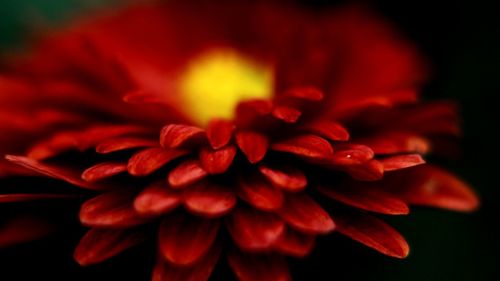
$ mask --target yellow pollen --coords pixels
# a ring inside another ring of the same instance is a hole
[[[260,64],[242,56],[234,51],[225,49],[212,51],[194,59],[188,66],[180,81],[180,90],[182,95],[183,107],[191,118],[200,125],[205,126],[212,118],[230,119],[234,117],[235,108],[239,102],[246,100],[260,98],[267,98],[271,97],[273,86],[273,72],[272,67]]]

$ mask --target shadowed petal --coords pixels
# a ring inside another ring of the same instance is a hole
[[[0,226],[0,248],[10,246],[35,240],[42,238],[53,232],[55,229],[55,227],[45,219],[38,217],[24,216],[16,217],[9,220],[4,221]]]
[[[207,182],[201,182],[193,186],[188,187],[184,192],[184,207],[195,214],[207,217],[217,217],[226,214],[233,209],[236,204],[236,196],[234,192],[227,187]]]
[[[283,166],[278,168],[265,165],[260,165],[259,168],[260,172],[272,183],[278,187],[288,191],[295,192],[303,190],[307,185],[307,179],[305,175],[301,170],[288,166]]]
[[[183,150],[167,149],[156,147],[152,148],[148,148],[138,152],[129,159],[127,168],[130,174],[136,176],[146,176],[152,173],[168,163],[173,160],[187,154],[188,152]]]
[[[334,222],[322,207],[306,194],[293,194],[286,197],[285,203],[278,213],[291,227],[304,232],[314,234],[325,234],[334,230],[335,226]]]
[[[382,179],[384,172],[384,167],[382,163],[377,160],[373,159],[365,163],[359,165],[349,166],[346,167],[346,171],[355,179],[362,181],[374,181]]]
[[[115,152],[128,149],[144,147],[151,147],[159,145],[157,141],[145,138],[133,137],[121,137],[117,138],[108,139],[100,143],[96,147],[96,152],[104,154]]]
[[[236,134],[236,141],[238,146],[245,155],[249,161],[249,162],[253,164],[258,162],[262,160],[266,154],[268,149],[269,143],[267,137],[261,134],[256,132],[246,131],[241,131]]]
[[[428,140],[418,135],[412,133],[400,132],[388,132],[384,133],[381,133],[375,136],[367,138],[364,138],[358,142],[368,145],[376,154],[390,154],[411,153],[415,153],[424,154],[428,152],[430,148],[430,144]]]
[[[274,143],[271,146],[272,149],[277,151],[291,153],[302,157],[314,159],[320,158],[318,159],[328,158],[333,155],[333,148],[328,141],[318,136],[312,135],[300,135],[280,142]]]
[[[194,143],[198,143],[205,137],[205,133],[202,129],[195,127],[186,125],[176,124],[170,124],[163,128],[160,134],[160,143],[163,147],[168,148],[176,148]]]
[[[294,108],[286,106],[276,106],[272,112],[272,115],[278,119],[279,119],[287,123],[296,123],[301,115],[301,111],[298,110]]]
[[[292,281],[288,268],[288,266],[285,260],[282,256],[274,255],[264,255],[250,254],[233,251],[228,254],[228,261],[231,268],[239,281]]]
[[[134,200],[134,207],[137,212],[144,215],[152,216],[164,214],[174,209],[182,203],[182,196],[180,192],[176,191],[166,185],[168,184],[162,181],[153,184],[144,189]]]
[[[281,253],[297,257],[304,257],[308,255],[313,249],[315,244],[315,236],[302,233],[293,230],[289,228],[287,228],[276,242],[274,245],[274,248]]]
[[[334,121],[328,120],[318,120],[311,123],[304,125],[301,129],[305,131],[313,134],[318,135],[332,141],[346,141],[350,138],[349,133],[343,126],[338,123]]]
[[[272,185],[260,176],[256,175],[257,176],[250,176],[240,179],[239,182],[238,194],[241,199],[247,202],[254,207],[261,210],[267,211],[278,210],[283,205],[284,199],[282,191]]]
[[[228,144],[232,137],[235,127],[233,123],[234,122],[218,119],[214,119],[209,122],[207,129],[207,137],[213,149],[218,149],[223,147]]]
[[[1,194],[0,197],[0,203],[22,202],[36,201],[40,200],[61,199],[67,199],[74,198],[78,197],[76,195],[62,194]]]

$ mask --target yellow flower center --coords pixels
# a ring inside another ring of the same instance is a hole
[[[180,89],[182,94],[183,106],[191,118],[200,125],[205,126],[212,118],[217,118],[230,119],[234,117],[234,112],[235,108],[239,102],[246,100],[258,98],[267,98],[271,97],[273,86],[273,72],[272,67],[260,64],[242,56],[234,51],[224,49],[222,50],[215,50],[202,55],[194,59],[188,66],[180,81]]]

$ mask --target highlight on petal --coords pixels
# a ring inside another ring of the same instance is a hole
[[[328,141],[318,136],[312,135],[302,135],[271,144],[271,148],[276,151],[285,152],[297,155],[303,157],[313,159],[323,159],[331,157],[333,154],[333,148]]]
[[[166,149],[158,147],[153,147],[142,150],[138,152],[131,157],[128,162],[127,168],[130,174],[136,176],[146,176],[150,174],[159,169],[171,161],[176,159],[187,154],[189,151],[182,150],[170,149]]]
[[[81,179],[78,173],[72,170],[42,163],[27,157],[10,155],[6,155],[5,157],[7,160],[29,169],[38,173],[42,175],[61,180],[69,183],[76,186],[87,189],[101,189],[101,187],[85,181]]]
[[[262,160],[266,154],[269,146],[269,141],[266,136],[256,132],[246,131],[241,131],[236,134],[236,141],[238,146],[248,159],[250,163],[254,164]]]
[[[207,130],[206,132],[208,140],[213,149],[218,149],[223,147],[227,145],[230,141],[233,135],[234,129],[235,131],[235,126],[232,121],[230,121],[219,119],[212,119],[208,124]]]
[[[200,150],[200,160],[201,164],[205,171],[206,171],[210,174],[220,174],[226,172],[231,165],[234,158],[236,154],[236,149],[232,144],[227,146],[216,150],[206,147]]]
[[[142,224],[148,221],[148,217],[141,216],[133,207],[134,198],[135,194],[126,190],[117,190],[104,193],[86,201],[81,207],[79,217],[82,224],[97,227],[102,227],[121,228],[134,226]]]
[[[203,219],[194,217],[189,217],[182,215],[175,215],[170,217],[165,218],[161,224],[159,232],[159,246],[162,256],[168,261],[176,265],[183,266],[187,266],[192,265],[201,259],[207,253],[214,243],[220,227],[220,222],[216,220]]]
[[[198,160],[186,160],[172,170],[170,172],[168,176],[168,182],[172,188],[182,188],[192,184],[206,177],[208,174],[203,168]]]
[[[392,157],[381,159],[380,161],[382,164],[385,172],[403,169],[413,167],[419,165],[426,163],[425,162],[419,154],[409,154],[405,155],[393,156]]]
[[[311,123],[305,125],[300,128],[302,130],[313,134],[318,135],[332,141],[345,141],[349,140],[350,136],[348,130],[338,123],[334,121],[330,120],[316,120]]]
[[[39,239],[44,237],[52,233],[55,229],[54,225],[45,219],[40,217],[26,216],[19,216],[3,221],[0,225],[0,248],[11,246]]]
[[[421,136],[417,135],[413,133],[399,132],[384,132],[376,135],[372,137],[364,138],[358,141],[368,146],[377,154],[390,154],[411,153],[426,154],[430,149],[430,144],[428,140]]]
[[[253,281],[257,280],[262,281],[292,281],[289,271],[288,266],[285,260],[282,256],[265,254],[250,254],[237,251],[233,251],[228,254],[228,261],[231,268],[239,281]]]
[[[288,227],[274,245],[274,248],[281,253],[292,256],[297,257],[304,257],[311,253],[315,245],[315,236],[298,232],[289,228]]]
[[[381,190],[375,186],[360,182],[355,182],[347,184],[347,183],[334,186],[319,186],[318,191],[324,195],[335,200],[347,205],[373,212],[391,215],[401,215],[410,213],[408,205],[397,197]]]
[[[314,234],[325,234],[331,232],[335,229],[335,223],[324,209],[309,196],[305,194],[291,194],[286,197],[284,206],[277,213],[287,222],[289,226],[303,232]]]
[[[386,255],[398,258],[405,258],[409,253],[409,246],[403,237],[395,230],[390,226],[381,220],[368,214],[350,212],[336,215],[333,216],[337,224],[337,231],[351,238]]]
[[[273,109],[272,114],[275,117],[287,123],[296,123],[301,115],[301,111],[298,110],[294,108],[286,106],[278,106]]]
[[[373,159],[374,155],[374,151],[369,147],[364,145],[360,145],[347,143],[340,144],[336,144],[334,147],[335,151],[333,156],[331,159],[331,164],[336,165],[344,166],[353,165],[359,165],[367,162],[372,159]]]
[[[260,165],[259,168],[260,172],[272,183],[276,186],[288,191],[293,192],[297,192],[303,190],[307,185],[307,179],[305,175],[301,170],[288,166],[276,167],[272,167],[268,165]]]
[[[205,131],[197,127],[190,126],[186,125],[176,124],[171,124],[166,126],[161,130],[160,137],[160,143],[163,147],[168,148],[177,148],[199,142],[205,138]]]
[[[89,168],[82,173],[82,179],[88,182],[96,182],[121,173],[127,171],[127,164],[119,162],[105,162],[93,166]]]
[[[193,186],[188,187],[183,194],[185,208],[194,214],[210,218],[217,217],[224,215],[231,211],[236,204],[236,196],[233,190],[227,187],[209,182],[201,182]]]
[[[136,230],[128,230],[106,229],[92,228],[83,236],[75,250],[74,255],[75,260],[82,266],[86,266],[99,263],[113,257],[130,248],[144,241],[145,237],[144,233]]]
[[[186,266],[179,266],[166,262],[160,257],[157,262],[153,271],[152,281],[206,281],[208,280],[218,261],[221,253],[221,247],[214,245],[205,256],[202,257],[199,261],[192,265]]]
[[[247,177],[243,177],[239,179],[238,194],[240,198],[259,210],[268,211],[278,210],[283,205],[284,199],[283,192],[269,183],[265,179],[258,175],[250,175]]]
[[[96,152],[103,154],[106,154],[123,150],[145,147],[150,147],[157,146],[159,142],[147,138],[133,137],[120,137],[116,138],[111,138],[99,143],[96,147]]]
[[[280,237],[285,229],[285,224],[279,217],[271,213],[259,211],[248,208],[241,207],[236,209],[228,218],[227,223],[227,228],[235,243],[242,249],[246,251],[260,251],[269,250],[272,246]]]
[[[160,181],[152,184],[144,189],[135,199],[133,205],[135,210],[142,215],[153,216],[159,215],[167,213],[182,204],[182,194],[179,192],[169,187],[164,181]]]

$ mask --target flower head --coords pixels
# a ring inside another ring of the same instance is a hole
[[[351,8],[317,14],[278,4],[192,4],[178,2],[137,7],[75,27],[48,40],[28,60],[17,60],[5,67],[0,78],[0,127],[3,131],[0,152],[8,154],[0,166],[0,175],[26,177],[39,176],[57,179],[87,191],[77,194],[86,197],[79,214],[80,222],[90,229],[76,248],[74,257],[82,266],[98,263],[153,237],[158,237],[158,260],[153,273],[153,280],[207,280],[219,259],[224,256],[239,280],[291,280],[284,257],[305,257],[314,247],[316,237],[336,231],[389,256],[405,258],[410,250],[403,237],[375,214],[402,215],[409,213],[409,205],[422,205],[461,211],[472,211],[479,205],[476,196],[465,184],[444,170],[425,163],[422,157],[431,152],[447,152],[445,148],[459,133],[455,106],[448,102],[420,103],[418,96],[419,88],[425,79],[425,68],[415,50],[385,24],[363,9]],[[67,192],[22,192],[1,195],[0,203],[72,197]],[[46,225],[19,228],[14,222],[10,233],[46,233]],[[19,242],[18,235],[4,234],[6,241]]]

